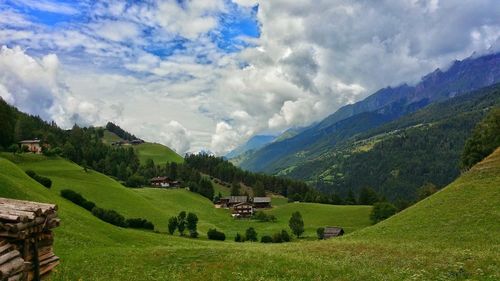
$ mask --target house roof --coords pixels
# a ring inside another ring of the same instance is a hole
[[[221,199],[229,200],[229,203],[236,203],[243,202],[247,202],[248,198],[247,196],[228,196],[230,197],[225,197]]]
[[[159,177],[155,177],[150,179],[150,181],[171,181],[170,178],[161,176]]]
[[[325,237],[338,236],[344,233],[343,229],[340,227],[326,227],[324,231],[324,233]]]
[[[19,142],[19,143],[24,144],[36,143],[40,143],[40,140],[36,139],[32,140],[24,140]]]
[[[254,203],[269,203],[271,202],[271,198],[269,197],[254,197],[253,200]]]
[[[233,206],[235,207],[239,206],[246,205],[252,206],[253,205],[247,202],[242,202],[240,203],[239,203]]]

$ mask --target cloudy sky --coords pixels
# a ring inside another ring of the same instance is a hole
[[[56,122],[62,127],[70,127],[75,123],[82,125],[102,125],[111,120],[144,139],[169,145],[181,154],[188,151],[209,150],[222,155],[255,134],[278,133],[290,127],[307,125],[325,117],[343,105],[360,100],[379,88],[404,82],[414,83],[423,75],[438,67],[445,68],[454,60],[466,58],[472,54],[498,51],[500,43],[500,4],[498,0],[327,0],[308,1],[304,0],[178,0],[110,1],[0,0],[0,97],[22,110]]]

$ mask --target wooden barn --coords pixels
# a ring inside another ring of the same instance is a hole
[[[224,197],[220,199],[220,203],[221,207],[226,208],[230,208],[237,204],[242,203],[247,203],[248,201],[248,197],[246,196],[230,196],[228,197]]]
[[[339,227],[325,227],[324,234],[324,239],[328,239],[328,238],[341,236],[345,233],[344,232],[343,228]]]
[[[169,188],[178,187],[180,186],[180,182],[179,181],[175,181],[171,179],[168,177],[155,177],[149,180],[152,187]]]
[[[248,218],[252,216],[254,211],[253,206],[251,203],[246,202],[242,202],[237,204],[232,207],[232,213],[233,217],[240,218]]]
[[[254,208],[258,209],[265,208],[271,208],[271,198],[269,197],[254,197],[253,200],[253,204]]]

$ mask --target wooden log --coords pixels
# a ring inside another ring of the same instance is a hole
[[[53,204],[36,202],[30,201],[19,200],[6,198],[0,198],[0,204],[4,203],[7,204],[25,205],[30,206],[36,206],[41,208],[48,209],[57,210],[58,208],[58,206]]]
[[[5,237],[17,239],[25,239],[27,235],[27,232],[25,231],[21,231],[17,233],[12,233],[8,231],[0,231],[0,237]]]
[[[4,213],[0,213],[0,221],[13,222],[27,221],[28,220],[27,216],[26,218],[23,218],[17,215],[13,215]]]
[[[6,245],[0,246],[0,255],[4,253],[4,252],[11,251],[14,247],[10,244],[4,244]]]
[[[13,260],[12,260],[5,264],[0,265],[0,279],[5,278],[11,276],[13,272],[14,273],[24,269],[24,260],[20,257]]]
[[[20,281],[25,280],[25,276],[24,272],[19,272],[21,273],[17,273],[17,274],[12,276],[7,279],[7,281]]]
[[[18,219],[25,222],[26,216],[28,220],[33,220],[36,216],[36,214],[32,212],[23,211],[6,208],[0,206],[0,214],[12,216],[16,216],[20,217]]]
[[[20,257],[20,253],[17,251],[11,251],[1,256],[0,257],[0,265],[4,264],[11,260],[15,258]]]
[[[0,207],[4,208],[8,208],[14,210],[22,211],[31,212],[38,216],[40,216],[44,214],[44,211],[48,211],[51,210],[46,208],[42,209],[42,208],[37,206],[33,206],[21,204],[4,203],[0,202]]]
[[[41,267],[40,273],[42,276],[47,274],[55,268],[56,266],[60,264],[60,261],[58,260],[52,263],[48,264],[42,268]]]
[[[5,240],[0,238],[0,246],[4,246],[5,245],[9,243]]]

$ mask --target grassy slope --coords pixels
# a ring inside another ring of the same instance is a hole
[[[60,190],[68,188],[78,192],[101,207],[116,210],[128,218],[137,217],[142,217],[152,221],[160,231],[165,231],[168,218],[177,214],[183,210],[196,213],[200,218],[199,229],[203,234],[210,228],[215,227],[224,231],[229,237],[233,237],[238,232],[242,233],[246,228],[251,226],[262,232],[270,234],[287,227],[287,222],[292,212],[300,210],[308,223],[306,235],[314,236],[316,227],[338,223],[338,218],[345,218],[340,221],[349,233],[350,232],[369,225],[368,215],[371,207],[357,206],[338,206],[302,203],[281,205],[268,212],[275,214],[278,219],[278,223],[263,223],[246,220],[235,220],[231,218],[228,209],[215,209],[210,201],[200,195],[182,189],[170,190],[148,188],[138,189],[132,189],[126,188],[109,177],[94,171],[86,172],[79,166],[59,158],[49,159],[42,156],[28,154],[13,157],[9,154],[4,154],[25,170],[30,169],[40,174],[51,178],[53,182],[52,192],[58,194]],[[326,213],[333,214],[333,216],[318,216]],[[313,206],[317,206],[318,214],[313,210]]]
[[[174,162],[181,163],[184,161],[183,158],[174,151],[167,147],[161,144],[155,143],[146,143],[138,145],[134,145],[134,148],[138,154],[140,160],[143,165],[148,159],[152,159],[156,165],[162,165],[168,162]]]
[[[116,228],[96,220],[81,209],[65,201],[28,178],[20,169],[8,161],[0,159],[0,196],[23,198],[59,203],[63,225],[57,230],[56,251],[62,258],[62,264],[54,276],[54,280],[201,280],[315,280],[494,280],[500,279],[498,250],[500,231],[498,225],[499,208],[498,185],[500,181],[500,150],[495,155],[442,191],[381,224],[361,230],[343,238],[324,241],[291,243],[280,245],[265,245],[258,243],[225,243],[184,239],[170,236]]]

